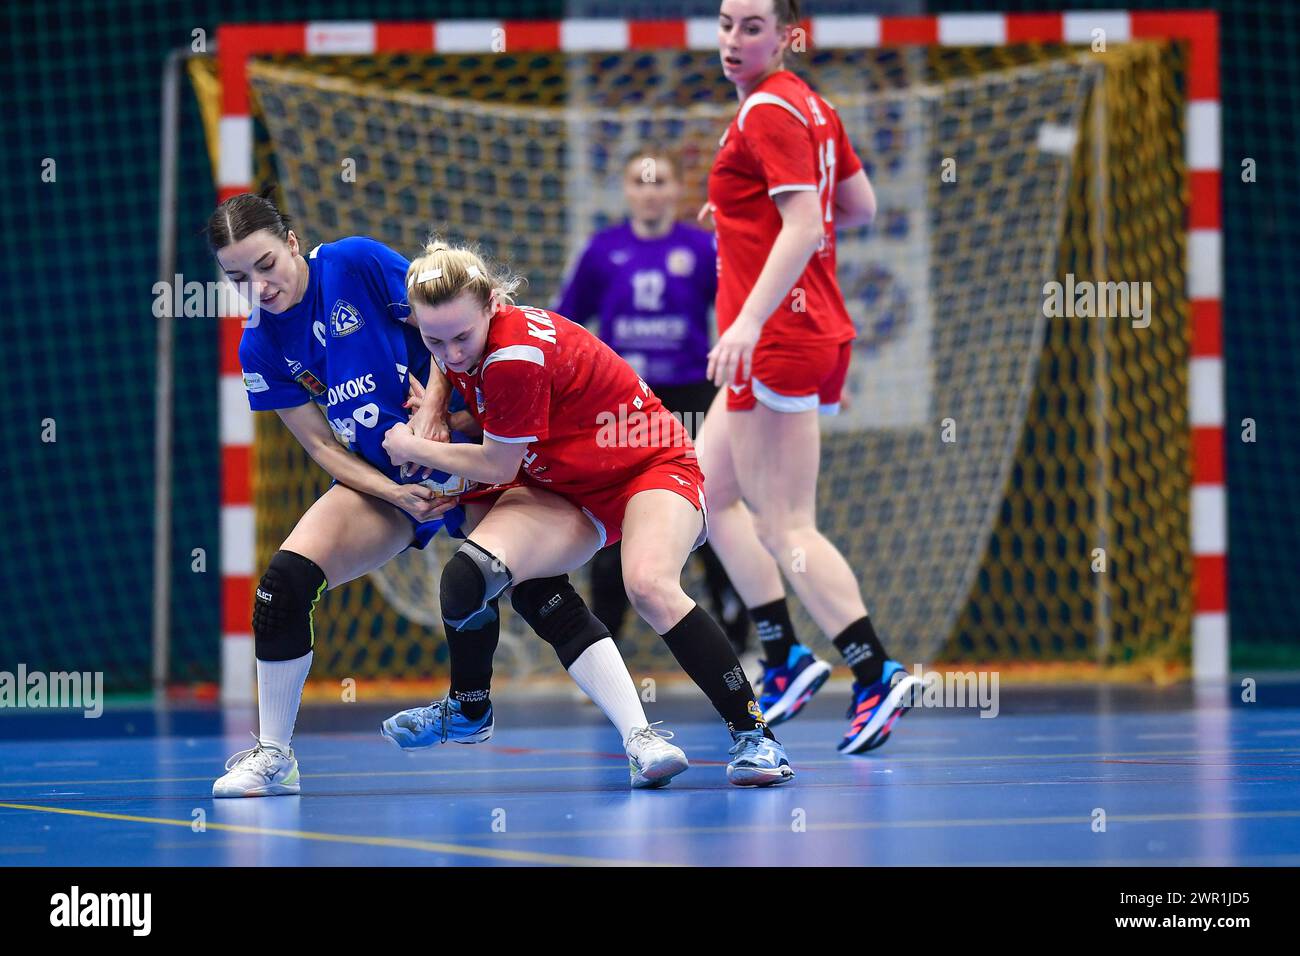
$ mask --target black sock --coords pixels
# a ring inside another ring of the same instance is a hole
[[[887,656],[868,617],[865,616],[851,624],[842,632],[833,639],[833,643],[843,656],[846,664],[850,667],[857,682],[864,685],[872,684],[880,680]]]
[[[489,707],[493,657],[498,644],[500,625],[499,615],[494,615],[494,620],[476,629],[459,630],[443,622],[448,641],[451,675],[450,697],[460,703],[462,712],[468,719],[477,719],[483,716]],[[498,602],[492,601],[492,605],[495,611]]]
[[[733,649],[724,632],[708,613],[697,605],[680,621],[661,637],[681,667],[706,695],[719,714],[731,729],[741,731],[762,727],[770,738],[765,725],[761,720],[756,698]]]
[[[768,666],[782,666],[786,663],[791,648],[798,643],[790,618],[786,597],[749,609],[749,616],[754,621],[761,643],[765,661]]]

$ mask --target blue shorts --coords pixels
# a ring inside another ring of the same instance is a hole
[[[444,528],[451,537],[466,538],[463,527],[466,515],[463,507],[458,505],[437,518],[420,522],[403,509],[402,513],[413,526],[414,538],[410,546],[421,550]]]

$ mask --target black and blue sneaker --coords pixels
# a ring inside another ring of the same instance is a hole
[[[774,726],[797,715],[832,674],[831,665],[816,658],[808,648],[800,644],[793,644],[785,661],[775,666],[765,662],[759,705],[769,726]]]
[[[880,746],[887,740],[895,722],[912,707],[914,694],[920,689],[922,682],[896,661],[887,660],[879,681],[867,686],[854,682],[852,700],[847,715],[851,722],[848,730],[837,747],[840,753],[851,754],[862,753]]]

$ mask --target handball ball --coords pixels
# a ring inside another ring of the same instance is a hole
[[[436,497],[451,497],[458,496],[472,489],[475,483],[460,476],[450,475],[442,472],[434,471],[430,477],[419,482],[420,484],[433,490]]]

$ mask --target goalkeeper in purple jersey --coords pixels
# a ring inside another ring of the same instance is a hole
[[[692,438],[716,391],[705,375],[711,342],[710,314],[717,288],[716,242],[712,233],[675,220],[680,188],[674,161],[659,152],[632,156],[625,168],[623,182],[629,219],[592,236],[560,293],[554,311],[583,324],[599,323],[593,331],[636,370],[669,410],[680,416]],[[628,607],[618,544],[599,551],[592,562],[592,610],[617,639]],[[747,613],[712,549],[706,544],[696,551],[704,563],[706,582],[714,608],[738,654],[743,652],[749,630]]]

